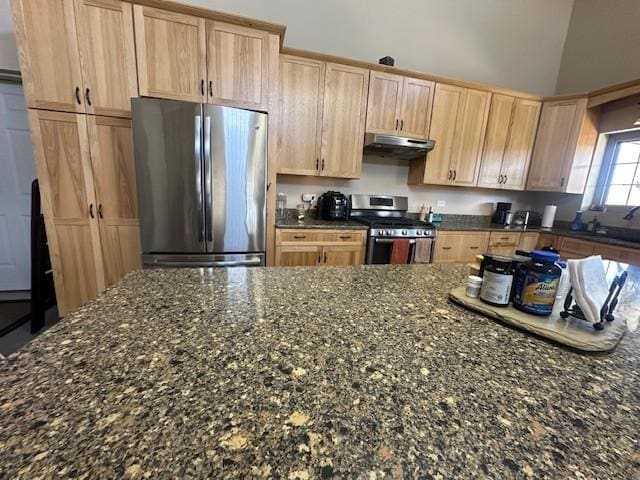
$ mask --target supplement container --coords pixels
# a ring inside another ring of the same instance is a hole
[[[488,304],[499,307],[506,307],[509,305],[511,289],[513,282],[513,271],[512,259],[508,257],[493,256],[490,261],[486,264],[483,275],[483,282],[480,294],[480,300]]]
[[[534,250],[531,254],[531,259],[520,266],[517,272],[514,287],[513,307],[527,313],[543,316],[549,316],[552,312],[555,301],[562,270],[556,263],[560,255],[548,251]]]
[[[469,275],[468,278],[466,288],[466,295],[471,298],[476,298],[479,296],[481,288],[483,282],[483,278],[478,276],[473,275]]]

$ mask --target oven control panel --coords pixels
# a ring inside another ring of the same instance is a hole
[[[371,228],[369,234],[370,237],[395,237],[418,238],[425,237],[430,238],[435,237],[435,230],[431,229],[417,228],[396,229],[375,228]]]

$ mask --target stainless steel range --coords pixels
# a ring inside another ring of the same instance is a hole
[[[407,263],[431,263],[433,250],[433,245],[436,235],[436,229],[433,224],[413,218],[407,216],[408,204],[408,198],[403,196],[358,195],[350,195],[351,213],[351,219],[369,226],[366,256],[366,264],[385,264],[390,263],[395,240],[407,239],[409,244]],[[419,258],[416,257],[417,250]]]

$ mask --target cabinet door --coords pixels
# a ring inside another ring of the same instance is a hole
[[[83,305],[104,288],[101,252],[89,155],[89,147],[86,128],[86,116],[77,114],[30,110],[29,116],[46,226],[59,311],[63,315]]]
[[[281,246],[276,247],[276,258],[275,262],[276,266],[315,266],[319,264],[322,258],[322,247],[310,245],[310,246]]]
[[[402,136],[424,139],[428,139],[434,91],[434,83],[430,81],[406,77],[403,79],[403,89],[400,113],[400,123],[399,134]]]
[[[13,0],[13,5],[17,42],[27,105],[34,108],[73,112],[84,112],[85,108],[81,90],[83,82],[81,74],[73,0]]]
[[[268,33],[263,31],[219,22],[207,21],[207,48],[208,102],[211,103],[251,108],[258,110],[267,110],[268,94]]]
[[[451,162],[453,154],[457,115],[463,102],[465,89],[451,85],[437,84],[435,88],[435,95],[433,105],[433,112],[431,121],[430,138],[436,142],[432,151],[428,153],[424,173],[424,183],[439,184],[449,184],[452,176]]]
[[[358,265],[362,264],[364,256],[363,251],[363,247],[359,246],[325,246],[323,249],[322,265],[329,266],[335,266]]]
[[[552,234],[543,233],[539,234],[536,246],[537,249],[540,249],[544,247],[554,247],[555,249],[559,249],[559,237]]]
[[[465,89],[463,100],[460,106],[457,118],[454,150],[451,165],[453,172],[453,184],[464,186],[475,186],[477,181],[487,123],[491,94],[487,92]]]
[[[465,232],[462,237],[462,244],[460,262],[473,262],[476,255],[485,253],[488,249],[489,237],[489,232]]]
[[[521,234],[520,241],[519,239],[518,249],[522,250],[527,251],[535,250],[539,240],[539,234],[536,232],[526,232]]]
[[[524,190],[536,133],[541,106],[541,102],[523,99],[516,99],[514,107],[508,141],[506,146],[502,168],[503,181],[502,188],[516,190]]]
[[[319,171],[320,145],[322,122],[322,104],[324,85],[324,73],[325,63],[321,62],[294,57],[282,56],[280,63],[280,126],[278,134],[278,173],[309,175],[316,175]]]
[[[141,267],[141,252],[139,230],[131,122],[127,119],[93,116],[87,120],[90,143],[91,161],[96,195],[106,286],[116,283],[124,274]]]
[[[509,136],[513,108],[515,103],[515,98],[510,96],[495,94],[492,96],[489,116],[486,133],[481,165],[478,180],[478,187],[497,188],[502,188],[503,179],[502,170],[503,160]]]
[[[434,245],[434,263],[454,263],[459,262],[463,254],[463,233],[457,232],[440,232],[438,235]]]
[[[576,116],[580,114],[577,101],[569,100],[570,101],[547,102],[543,105],[531,163],[527,185],[527,190],[558,191],[564,191],[566,180],[565,166],[568,157],[573,155],[576,146],[577,134],[575,130]]]
[[[349,178],[359,178],[361,170],[367,97],[369,80],[369,70],[346,65],[326,63],[321,158],[321,174],[327,176]]]
[[[375,71],[371,71],[370,75],[366,122],[366,132],[395,135],[399,129],[401,101],[403,85],[403,77],[398,75]]]
[[[140,95],[199,102],[205,99],[206,62],[206,39],[204,19],[134,4],[135,35],[136,51]]]
[[[75,6],[84,88],[84,95],[87,113],[118,116],[130,116],[130,99],[138,95],[133,26],[132,4],[117,0],[76,0]]]

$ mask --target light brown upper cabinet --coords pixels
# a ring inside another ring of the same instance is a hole
[[[268,32],[215,21],[207,21],[207,71],[208,77],[207,94],[209,103],[222,104],[261,110],[267,110],[268,98],[268,65],[269,61],[268,44]]]
[[[132,8],[130,3],[114,0],[13,0],[17,35],[26,100],[28,107],[61,111],[121,116],[130,116],[130,98],[138,95],[134,51]]]
[[[83,86],[74,13],[74,0],[12,0],[17,41],[26,102],[29,107],[71,112],[85,112],[82,86]]]
[[[535,142],[527,184],[527,190],[564,192],[569,193],[583,193],[598,135],[597,116],[595,112],[587,109],[587,97],[575,99],[544,102]]]
[[[317,175],[320,170],[322,115],[325,63],[318,61],[283,55],[280,59],[280,79],[279,92],[280,110],[278,134],[278,173],[309,175]]]
[[[325,86],[323,102],[323,113],[320,170],[321,174],[326,176],[348,178],[358,178],[361,171],[368,87],[369,83],[369,70],[341,64],[327,63],[325,70]]]
[[[478,183],[478,187],[519,190],[524,189],[540,111],[540,102],[498,94],[494,94],[492,98]]]
[[[135,38],[140,95],[198,102],[206,101],[206,42],[205,19],[182,14],[134,4]]]
[[[491,93],[444,84],[436,84],[429,138],[435,141],[435,147],[427,156],[427,160],[411,161],[409,172],[409,184],[445,184],[465,186],[476,186],[480,161],[487,123]]]
[[[86,112],[92,114],[130,117],[130,98],[138,96],[138,91],[133,28],[133,16],[131,4],[117,0],[76,0],[75,11],[84,84],[84,97]]]
[[[140,253],[133,159],[133,151],[130,121],[126,119],[29,109],[29,117],[50,251],[59,311],[63,315],[81,306],[130,270],[140,267]]]
[[[383,72],[371,71],[370,75],[366,127],[367,132],[411,137],[424,139],[428,137],[434,91],[434,83],[429,81],[396,75]]]
[[[280,100],[280,120],[278,144],[278,173],[355,178],[360,177],[367,97],[369,81],[369,70],[346,65],[329,63],[286,55],[281,57],[279,94]]]

